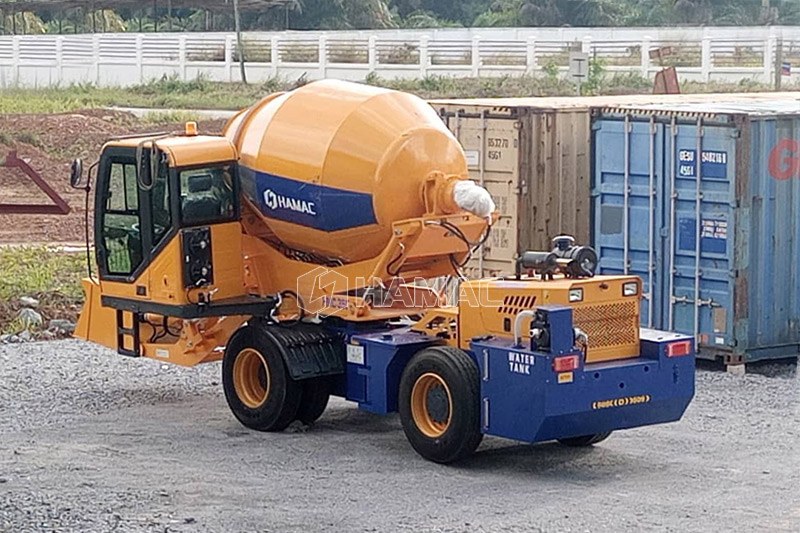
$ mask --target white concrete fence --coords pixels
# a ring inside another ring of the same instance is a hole
[[[362,81],[370,72],[386,78],[413,78],[437,75],[457,77],[535,74],[545,70],[566,72],[570,50],[584,51],[602,61],[608,73],[633,72],[650,78],[663,66],[676,66],[681,80],[737,82],[746,79],[767,83],[774,81],[778,48],[783,62],[791,63],[791,75],[782,79],[789,83],[800,82],[800,27],[682,27],[676,28],[495,28],[329,32],[252,32],[243,37],[248,81],[258,82],[276,76],[291,79],[305,75],[310,79],[329,77]],[[236,81],[240,79],[235,36],[231,33],[118,33],[106,34],[0,36],[0,87],[43,87],[87,83],[103,86],[123,86],[143,83],[166,75],[189,81],[201,75],[216,81]],[[667,54],[656,60],[655,50],[666,48]]]

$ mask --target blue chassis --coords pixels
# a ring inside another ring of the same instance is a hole
[[[532,351],[527,347],[515,347],[512,338],[489,337],[473,339],[467,352],[478,365],[481,378],[481,429],[483,433],[527,442],[534,442],[587,435],[628,428],[669,422],[679,420],[694,395],[695,365],[694,342],[690,355],[667,358],[667,344],[692,339],[688,336],[649,329],[640,329],[640,357],[584,365],[581,355],[579,367],[571,372],[555,372],[552,361],[556,357],[579,354],[572,346],[572,313],[570,307],[550,306],[552,345],[549,352]],[[443,344],[441,340],[403,328],[384,328],[366,331],[342,330],[355,356],[349,354],[345,373],[336,384],[335,394],[358,403],[360,409],[379,414],[386,414],[397,411],[399,385],[403,370],[414,354],[427,347]]]

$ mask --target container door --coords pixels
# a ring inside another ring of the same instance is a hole
[[[492,197],[501,215],[492,229],[488,240],[475,254],[463,270],[466,276],[474,279],[513,273],[518,247],[518,227],[519,223],[518,204],[520,193],[519,166],[520,138],[520,123],[516,117],[492,114],[485,110],[461,110],[442,113],[446,122],[464,149],[471,179],[485,187]]]
[[[740,243],[737,291],[743,293],[737,300],[737,351],[749,360],[796,356],[800,339],[800,221],[800,117],[795,117],[750,119],[750,152],[749,185],[740,207],[739,226],[750,236],[747,245]]]
[[[668,176],[664,192],[666,217],[668,225],[665,269],[666,293],[663,326],[667,329],[694,335],[700,346],[726,350],[733,346],[734,245],[735,171],[737,129],[730,125],[703,125],[702,119],[690,122],[679,122],[673,118],[668,126],[667,155],[664,166]],[[710,355],[714,350],[706,350]]]
[[[664,311],[663,255],[664,201],[664,155],[665,127],[654,120],[628,117],[598,118],[593,127],[594,163],[592,191],[593,201],[593,244],[600,258],[599,271],[605,274],[631,274],[639,276],[643,282],[642,326],[664,328],[662,319]]]

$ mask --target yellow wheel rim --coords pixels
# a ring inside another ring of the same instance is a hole
[[[237,356],[233,368],[233,379],[235,392],[244,405],[250,408],[258,408],[266,402],[270,388],[270,375],[269,368],[263,356],[257,350],[250,348],[244,348]]]
[[[448,429],[452,419],[453,404],[451,394],[448,387],[443,378],[434,373],[425,373],[416,380],[411,393],[411,411],[413,419],[418,429],[426,436],[430,438],[437,438],[442,436]]]

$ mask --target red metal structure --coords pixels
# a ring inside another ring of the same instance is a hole
[[[0,203],[0,214],[32,214],[65,215],[70,212],[70,207],[66,202],[44,179],[27,161],[18,157],[15,151],[12,151],[0,162],[0,166],[19,169],[29,177],[39,188],[43,192],[52,200],[53,204],[16,204]]]

